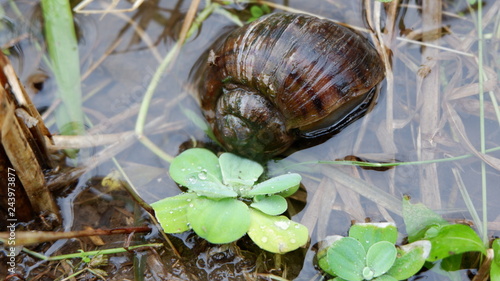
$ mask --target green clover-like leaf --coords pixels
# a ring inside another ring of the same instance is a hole
[[[222,153],[219,158],[220,167],[224,184],[235,187],[242,186],[246,186],[250,187],[254,185],[254,184],[262,174],[264,170],[262,166],[258,163],[253,161],[236,155],[231,153]]]
[[[195,192],[201,196],[205,196],[211,198],[226,198],[230,197],[234,198],[238,196],[238,195],[234,190],[229,187],[219,183],[208,180],[210,179],[204,180],[200,180],[200,173],[195,173],[190,176],[192,180],[189,190]]]
[[[300,185],[301,177],[299,174],[293,173],[289,173],[291,174],[286,174],[274,177],[256,185],[247,193],[245,197],[252,197],[258,195],[274,194],[282,192],[289,189],[293,189]]]
[[[251,223],[248,232],[249,237],[261,248],[270,252],[277,253],[284,253],[292,251],[306,244],[309,237],[307,228],[300,224],[290,220],[284,216],[272,216],[265,214],[258,210],[250,208],[251,214]]]
[[[298,184],[290,188],[286,189],[285,190],[278,193],[275,194],[286,198],[294,194],[300,187],[300,180]]]
[[[426,240],[420,240],[415,242],[402,246],[398,248],[398,254],[396,259],[393,265],[390,270],[385,273],[391,276],[398,280],[405,280],[416,274],[423,266],[430,252],[431,247],[431,243]]]
[[[234,198],[227,198],[215,200],[199,197],[192,201],[192,207],[188,208],[187,215],[188,221],[195,232],[201,237],[212,243],[218,244],[229,243],[241,238],[248,230],[250,225],[250,214],[248,206],[244,203]]]
[[[386,241],[379,241],[371,246],[368,250],[366,254],[366,267],[369,269],[362,272],[366,280],[370,280],[374,277],[378,277],[387,272],[393,265],[397,255],[397,251],[395,246],[393,243]],[[368,275],[364,274],[369,271]],[[371,276],[370,278],[366,278],[367,276]]]
[[[172,179],[179,184],[200,195],[215,198],[236,197],[238,194],[230,188],[222,184],[222,175],[217,156],[207,149],[199,148],[193,148],[185,151],[176,157],[172,162],[170,166],[169,172]]]
[[[329,274],[351,281],[359,281],[363,280],[363,271],[365,267],[365,259],[366,253],[362,244],[357,240],[351,237],[345,237],[333,242],[329,248],[327,254],[327,258],[329,266]]]
[[[250,206],[261,211],[266,214],[271,215],[279,215],[285,212],[288,206],[286,199],[279,195],[274,195],[270,196],[256,196],[253,203]]]
[[[170,197],[163,199],[151,204],[151,207],[154,209],[156,218],[166,233],[180,233],[189,230],[187,215],[187,210],[192,201],[198,197],[195,193],[183,193],[176,196]]]
[[[396,281],[398,280],[393,277],[388,275],[383,275],[378,277],[372,280],[376,281]]]
[[[331,270],[328,262],[327,255],[329,248],[334,242],[345,237],[338,235],[331,235],[333,236],[328,236],[323,240],[319,242],[319,248],[317,254],[317,259],[319,267],[329,274],[333,275],[332,270]]]
[[[361,242],[364,247],[366,251],[374,244],[381,241],[388,241],[394,245],[396,243],[398,235],[397,229],[394,223],[386,222],[388,223],[357,223],[351,226],[349,232],[349,236],[354,238]]]

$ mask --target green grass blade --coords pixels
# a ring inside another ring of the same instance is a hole
[[[83,251],[76,253],[48,257],[44,255],[30,250],[26,248],[23,248],[23,251],[42,260],[46,260],[51,261],[68,259],[73,258],[78,258],[89,257],[97,255],[103,255],[116,254],[130,251],[141,248],[148,247],[163,247],[163,244],[159,243],[152,243],[148,244],[144,244],[140,245],[130,246],[126,248],[117,248],[89,251],[85,252]]]
[[[456,182],[466,206],[473,220],[474,224],[477,228],[478,232],[479,232],[481,237],[484,237],[483,233],[484,229],[483,228],[483,224],[476,209],[475,208],[471,198],[466,188],[459,171],[457,168],[452,168],[452,171],[455,177]]]
[[[482,1],[478,1],[478,9],[477,11],[478,15],[477,19],[478,41],[478,59],[479,77],[478,75],[479,83],[480,119],[480,144],[481,142],[480,152],[484,154],[486,150],[485,139],[485,125],[484,118],[485,120],[484,105],[484,86],[483,53],[483,47],[484,39],[483,32]],[[486,172],[486,165],[484,161],[481,163],[482,195],[483,207],[482,205],[483,217],[482,238],[485,245],[487,245],[489,240],[487,234],[488,227],[487,212],[487,195]]]
[[[80,81],[80,68],[79,55],[76,34],[71,11],[69,0],[42,0],[41,3],[44,21],[45,38],[50,58],[52,70],[58,86],[57,97],[62,101],[56,112],[56,123],[61,134],[66,135],[84,134],[82,102],[82,97]]]

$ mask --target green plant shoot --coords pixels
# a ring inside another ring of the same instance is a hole
[[[467,252],[479,252],[486,256],[487,250],[478,234],[468,225],[456,224],[451,224],[432,211],[422,204],[411,204],[408,198],[403,199],[403,215],[407,230],[409,241],[414,241],[420,239],[428,240],[432,246],[429,256],[426,261],[433,262],[442,260],[441,267],[446,270],[450,271],[460,269],[462,255]],[[493,277],[500,278],[500,243],[497,238],[492,245],[494,256],[491,264],[490,271],[491,280],[498,280]]]
[[[432,244],[432,249],[427,261],[434,261],[452,256],[452,255],[475,251],[485,254],[486,250],[482,241],[478,235],[469,226],[458,224],[451,224],[422,204],[411,204],[406,197],[403,201],[403,215],[407,230],[409,242],[417,240],[424,239],[429,240]]]
[[[77,39],[69,0],[42,0],[41,3],[44,21],[45,38],[51,62],[51,68],[57,81],[58,89],[57,94],[61,101],[61,103],[56,112],[56,123],[62,135],[79,135],[84,134],[84,116],[82,108],[82,103],[80,79],[80,66]]]

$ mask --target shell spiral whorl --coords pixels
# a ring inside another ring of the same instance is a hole
[[[384,67],[376,51],[365,38],[347,28],[329,21],[306,15],[282,13],[276,13],[261,18],[230,33],[223,41],[218,48],[214,49],[206,69],[205,90],[201,95],[202,108],[206,117],[219,141],[230,151],[253,158],[264,155],[268,157],[276,155],[286,150],[299,137],[311,138],[327,133],[340,126],[344,126],[366,111],[362,105],[367,103],[373,96],[374,89],[384,77]]]

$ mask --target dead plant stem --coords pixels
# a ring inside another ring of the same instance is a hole
[[[440,65],[438,60],[439,50],[437,49],[426,48],[423,53],[422,58],[422,64],[425,66],[417,73],[420,86],[417,93],[422,105],[420,117],[420,125],[418,142],[419,146],[419,158],[423,161],[430,160],[435,158],[435,150],[437,143],[433,140],[438,131],[439,125],[441,92],[439,77],[440,73],[439,69]],[[434,209],[441,209],[441,200],[437,169],[437,165],[433,163],[420,166],[420,187],[422,200],[424,204]],[[428,0],[424,0],[422,17],[424,34],[423,39],[424,42],[433,41],[440,36],[436,32],[440,32],[442,11],[442,1]],[[431,30],[435,32],[425,32]]]

